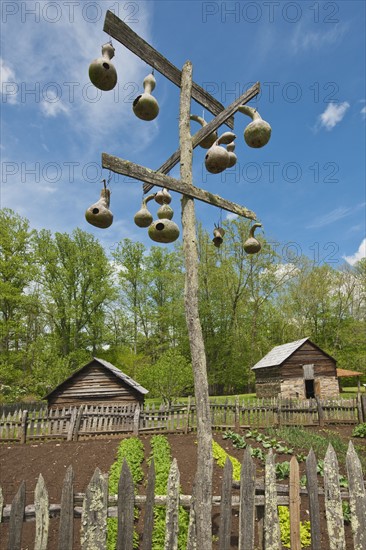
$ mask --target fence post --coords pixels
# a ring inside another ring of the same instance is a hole
[[[138,404],[135,409],[134,415],[133,426],[133,434],[134,436],[138,436],[139,434],[139,430],[140,412],[141,412],[140,405]]]
[[[281,399],[279,395],[277,398],[277,420],[278,426],[281,426]]]
[[[239,398],[238,394],[235,398],[235,429],[238,431],[240,428],[240,409],[239,402]]]
[[[27,424],[28,412],[29,411],[25,410],[22,412],[21,429],[21,433],[20,442],[21,444],[25,444],[26,442],[27,428]]]
[[[318,418],[319,426],[324,426],[324,412],[319,399],[318,397],[315,397],[316,403],[317,404]]]
[[[77,417],[77,408],[75,407],[73,407],[71,413],[67,436],[67,441],[72,441],[73,437],[74,430]]]
[[[187,407],[187,415],[186,420],[185,433],[186,435],[189,431],[189,422],[190,416],[191,400],[191,396],[188,396]]]
[[[365,411],[363,411],[362,402],[362,398],[360,393],[357,393],[357,405],[358,419],[358,423],[363,423],[365,420]]]
[[[73,435],[72,440],[74,441],[78,441],[78,438],[81,421],[82,416],[84,409],[84,405],[81,405],[78,410],[75,422],[75,426]]]

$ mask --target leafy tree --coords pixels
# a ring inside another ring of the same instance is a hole
[[[115,290],[112,281],[112,268],[106,256],[102,247],[93,236],[76,228],[71,235],[58,233],[53,238],[49,231],[41,230],[37,240],[37,253],[41,269],[39,280],[43,290],[44,298],[44,312],[48,320],[50,329],[56,335],[58,350],[63,357],[81,348],[85,349],[89,347],[93,352],[103,345],[105,308],[115,297]]]
[[[150,393],[149,397],[160,397],[164,402],[170,406],[174,398],[188,394],[193,388],[193,377],[192,368],[189,362],[177,350],[171,349],[164,353],[154,365],[144,368],[141,373],[140,378],[140,382]]]
[[[10,385],[13,380],[21,379],[29,366],[26,356],[30,343],[43,329],[39,308],[39,294],[37,286],[34,282],[37,272],[33,247],[35,235],[35,231],[30,229],[28,220],[20,216],[9,209],[2,209],[0,213],[0,356],[0,384]]]

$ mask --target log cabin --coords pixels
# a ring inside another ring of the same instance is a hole
[[[257,363],[252,367],[256,380],[256,394],[258,398],[267,397],[297,398],[302,399],[319,397],[320,398],[333,398],[339,396],[339,388],[336,365],[336,360],[307,338],[299,340],[275,347]]]
[[[65,407],[85,405],[132,405],[143,404],[144,396],[149,392],[135,381],[109,362],[94,357],[90,362],[79,369],[50,392],[44,399],[48,401],[48,408],[61,407]]]

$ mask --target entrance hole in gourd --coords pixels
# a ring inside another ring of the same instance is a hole
[[[108,70],[110,67],[108,63],[104,62],[103,65],[104,68]]]
[[[133,106],[136,106],[139,101],[141,97],[141,95],[140,95],[138,96],[137,96],[135,100],[133,102]]]
[[[99,209],[98,208],[94,208],[92,212],[94,214],[98,214],[99,213]]]
[[[156,229],[160,231],[164,229],[165,225],[164,224],[160,222],[161,223],[157,223],[156,225]]]

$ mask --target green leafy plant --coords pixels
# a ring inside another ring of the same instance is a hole
[[[281,539],[282,543],[285,548],[291,548],[290,543],[290,519],[289,508],[286,506],[279,506],[278,509],[280,528],[281,535]],[[300,535],[301,547],[304,548],[311,546],[311,540],[310,521],[305,521],[300,523]]]
[[[212,443],[213,457],[216,461],[218,465],[223,468],[228,457],[233,466],[233,479],[238,480],[240,479],[241,465],[239,461],[234,457],[228,454],[217,442],[213,441]]]
[[[290,463],[287,461],[285,461],[281,463],[276,463],[275,469],[276,473],[276,478],[282,480],[286,479],[290,474]]]
[[[135,485],[143,480],[143,472],[141,465],[144,459],[144,447],[141,441],[138,438],[132,437],[127,439],[122,440],[118,448],[116,461],[112,465],[109,472],[109,494],[117,494],[118,490],[118,485],[123,463],[125,459],[130,470]],[[118,522],[117,518],[107,518],[107,550],[115,550],[117,539],[117,532]],[[134,532],[134,548],[138,548],[138,536],[136,532]],[[137,520],[138,514],[138,509],[135,507],[135,517]]]
[[[345,501],[342,501],[342,507],[344,522],[348,524],[349,523],[351,523],[352,514],[349,502]]]
[[[354,428],[352,433],[352,437],[355,437],[366,438],[366,423],[361,423]]]
[[[152,451],[149,460],[154,459],[156,479],[155,484],[155,495],[167,495],[167,486],[170,468],[172,460],[170,446],[166,437],[161,435],[152,436],[151,443]],[[152,550],[160,550],[164,547],[165,535],[165,519],[166,511],[165,506],[154,506],[154,525],[152,546]],[[180,506],[179,509],[179,516],[178,520],[179,524],[178,547],[179,550],[185,550],[187,543],[187,537],[189,521],[189,515],[187,511]]]

